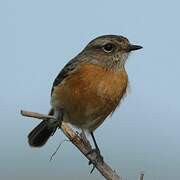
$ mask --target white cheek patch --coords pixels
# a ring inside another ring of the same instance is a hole
[[[126,64],[125,63],[128,57],[128,53],[123,53],[120,58],[122,58],[120,60],[122,64]]]
[[[128,57],[129,53],[124,53],[122,54],[117,54],[113,56],[113,61],[116,65],[118,69],[123,66],[124,66],[125,63]]]

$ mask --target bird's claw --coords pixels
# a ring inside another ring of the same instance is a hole
[[[89,160],[89,164],[88,162],[89,165],[93,164],[93,167],[91,171],[89,172],[92,173],[93,172],[97,164],[99,163],[103,164],[104,163],[103,156],[101,154],[99,149],[93,149],[87,153],[87,155],[95,153],[96,155],[95,159],[93,160]]]

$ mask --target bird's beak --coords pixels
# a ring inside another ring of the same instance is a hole
[[[129,52],[137,50],[144,48],[143,47],[138,45],[134,45],[130,44],[127,49],[128,53]]]

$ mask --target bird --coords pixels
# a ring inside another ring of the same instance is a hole
[[[129,40],[125,37],[120,35],[102,35],[90,41],[80,53],[66,64],[54,80],[51,92],[51,109],[48,115],[52,115],[56,117],[55,119],[44,120],[29,133],[28,138],[29,145],[33,147],[42,147],[55,132],[61,121],[69,123],[79,129],[88,133],[92,136],[96,151],[100,156],[100,151],[95,139],[94,132],[104,121],[107,117],[113,113],[119,105],[121,101],[126,93],[128,85],[128,75],[125,69],[125,64],[131,52],[142,48],[143,46],[131,44]]]

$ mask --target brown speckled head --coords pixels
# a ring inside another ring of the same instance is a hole
[[[131,51],[137,50],[142,48],[142,46],[134,45],[132,45],[126,37],[114,35],[106,35],[98,37],[90,42],[84,49],[81,53],[81,57],[82,59],[84,55],[86,58],[86,62],[94,64],[99,64],[107,68],[113,68],[117,70],[124,66],[125,63],[128,56]]]

